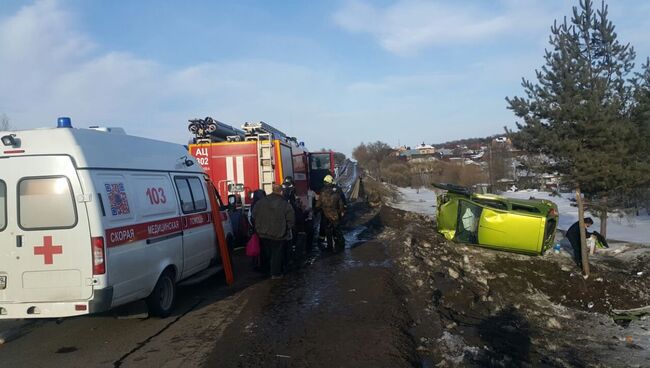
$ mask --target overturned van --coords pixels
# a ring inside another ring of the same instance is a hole
[[[531,254],[542,254],[553,245],[558,219],[557,205],[551,201],[534,199],[526,200],[512,199],[497,195],[472,193],[468,188],[451,184],[441,184],[435,183],[434,187],[444,191],[437,196],[437,217],[438,231],[448,239],[462,243],[474,244],[502,250]]]
[[[180,145],[127,135],[121,130],[95,129],[73,129],[68,118],[61,118],[58,128],[3,132],[0,150],[0,318],[39,318],[73,316],[103,311],[136,300],[146,298],[151,313],[163,317],[170,314],[174,303],[177,283],[201,272],[221,265],[220,253],[216,244],[216,228],[212,222],[225,219],[213,217],[211,192],[201,167]]]

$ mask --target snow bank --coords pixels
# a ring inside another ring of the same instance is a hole
[[[622,241],[643,244],[650,244],[650,215],[636,216],[626,216],[622,218],[617,214],[612,213],[609,216],[607,224],[607,238]],[[570,198],[574,196],[569,193],[563,193],[560,197],[552,196],[548,192],[544,192],[524,190],[525,191],[509,192],[502,193],[502,195],[511,198],[528,199],[532,197],[539,199],[547,199],[557,203],[560,216],[558,228],[562,230],[567,230],[574,223],[578,220],[578,208],[571,206]],[[594,220],[594,224],[591,229],[598,231],[600,227],[600,220],[591,214],[587,213]]]
[[[400,199],[397,203],[388,203],[389,206],[402,210],[425,215],[431,218],[435,218],[436,212],[436,195],[432,190],[423,188],[419,189],[419,190],[411,188],[398,188]]]

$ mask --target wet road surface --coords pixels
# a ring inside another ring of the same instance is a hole
[[[400,289],[394,280],[394,270],[385,245],[377,241],[362,242],[340,254],[326,255],[309,267],[287,275],[283,279],[257,284],[248,304],[237,319],[228,328],[204,366],[247,367],[408,367],[416,365],[415,345],[406,331],[410,322]]]

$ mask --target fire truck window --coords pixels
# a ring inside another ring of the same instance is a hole
[[[6,227],[6,193],[6,184],[2,181],[0,179],[0,231],[3,231]]]
[[[330,163],[329,154],[325,154],[321,155],[314,155],[312,156],[311,165],[311,169],[314,170],[329,170],[330,168]]]
[[[282,144],[281,149],[281,155],[282,163],[283,177],[291,176],[292,178],[294,177],[292,152],[290,147],[284,146]]]
[[[77,222],[77,217],[74,199],[70,183],[68,179],[64,177],[49,177],[47,178],[26,178],[21,180],[18,185],[19,207],[19,226],[23,229],[29,230],[46,229],[69,228],[74,227]]]
[[[176,178],[175,181],[178,192],[182,210],[184,213],[193,212],[195,210],[191,192],[187,179],[183,178]]]
[[[193,199],[194,199],[194,206],[196,211],[203,211],[207,209],[207,203],[205,195],[200,180],[197,178],[188,178]]]

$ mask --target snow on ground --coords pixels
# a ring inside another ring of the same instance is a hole
[[[617,213],[610,213],[607,224],[607,235],[608,239],[614,239],[620,241],[644,244],[650,244],[650,215],[620,217]],[[578,211],[577,207],[572,207],[570,199],[574,196],[570,193],[563,193],[560,197],[552,196],[547,192],[541,192],[533,190],[526,190],[522,191],[501,193],[506,197],[524,199],[528,199],[531,197],[538,199],[547,199],[552,201],[557,204],[560,215],[558,228],[562,230],[566,230],[574,223],[578,220]],[[588,213],[585,216],[590,216],[594,221],[594,225],[589,229],[599,231],[600,227],[600,220],[595,216]]]
[[[647,245],[650,244],[650,215],[620,217],[618,214],[612,213],[608,219],[607,228],[607,237],[614,240]],[[429,189],[398,188],[401,199],[396,203],[390,203],[390,207],[426,215],[435,219],[436,205],[436,195],[434,191]],[[560,197],[552,196],[548,192],[532,191],[526,190],[522,191],[501,193],[506,197],[524,199],[534,198],[551,200],[557,204],[560,215],[558,229],[567,230],[578,218],[578,208],[571,206],[571,193],[564,193]],[[593,218],[594,224],[590,229],[598,231],[600,227],[600,220],[595,216],[587,214]]]
[[[398,188],[400,199],[397,203],[388,203],[391,207],[406,211],[413,212],[428,216],[431,218],[435,218],[436,210],[436,195],[432,190],[424,188],[419,189],[419,190],[411,188]]]

